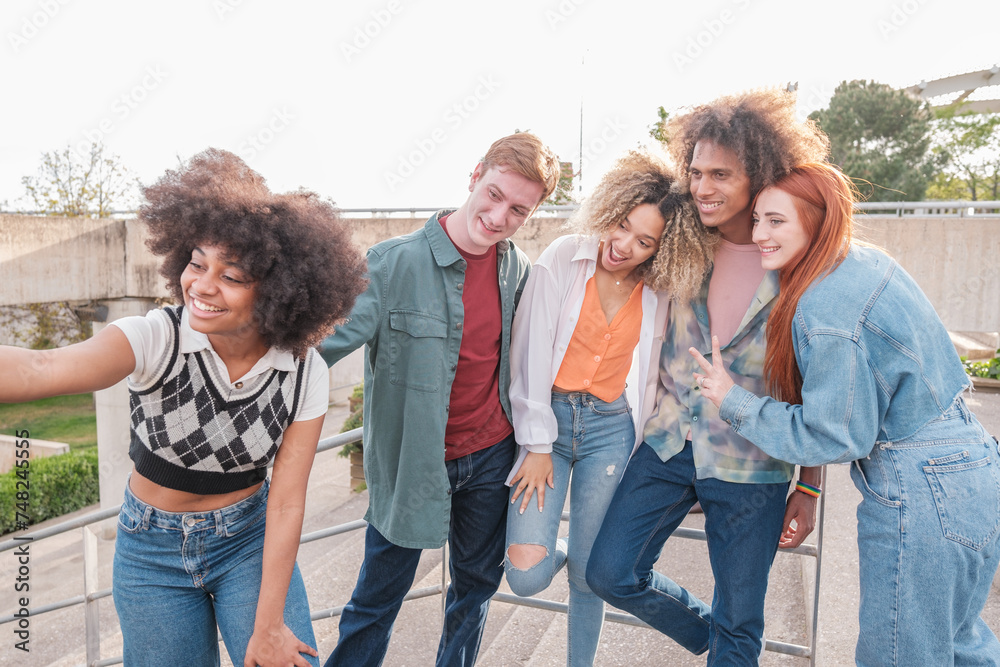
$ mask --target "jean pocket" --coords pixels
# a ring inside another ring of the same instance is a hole
[[[995,476],[989,457],[973,461],[966,450],[949,456],[929,460],[923,469],[931,490],[939,517],[943,533],[946,538],[977,551],[990,542],[1000,527],[1000,483]]]
[[[851,474],[856,486],[862,494],[887,507],[897,508],[901,506],[901,501],[897,500],[893,500],[875,491],[869,482],[867,475],[862,466],[860,460],[855,460],[851,466]]]
[[[602,401],[590,400],[588,403],[591,411],[601,416],[630,415],[630,408],[627,401],[623,400],[617,400],[609,403]]]
[[[135,534],[145,529],[141,516],[135,516],[127,507],[123,505],[118,516],[118,528],[123,531],[130,534]]]
[[[266,505],[259,507],[256,511],[249,512],[225,522],[223,531],[226,536],[231,537],[238,535],[259,526],[262,528],[266,517]]]

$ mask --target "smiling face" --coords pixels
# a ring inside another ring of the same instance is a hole
[[[624,219],[605,236],[601,257],[601,262],[604,268],[613,273],[626,275],[647,260],[655,255],[659,247],[660,238],[663,233],[665,222],[657,207],[649,203],[638,205],[627,214]]]
[[[508,168],[502,166],[485,169],[479,163],[471,176],[469,198],[460,210],[448,217],[446,222],[451,239],[461,249],[471,254],[480,255],[489,251],[490,247],[514,234],[527,220],[538,205],[544,191],[543,184],[532,180]]]
[[[739,244],[750,243],[750,214],[751,200],[750,181],[746,171],[735,152],[710,140],[701,140],[696,143],[689,169],[690,179],[690,191],[695,202],[702,222],[705,226],[717,229],[726,240]]]
[[[811,235],[804,225],[796,204],[796,199],[784,191],[774,187],[763,189],[757,198],[753,213],[753,241],[760,247],[762,267],[768,270],[790,269],[796,265],[810,245]]]
[[[259,338],[254,318],[254,308],[256,296],[256,285],[245,272],[229,259],[222,247],[203,243],[192,251],[191,260],[181,275],[180,282],[191,326],[194,330],[210,335],[240,336],[250,339]]]

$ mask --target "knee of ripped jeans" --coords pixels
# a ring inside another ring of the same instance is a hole
[[[512,592],[519,596],[525,597],[534,595],[542,591],[550,584],[554,574],[553,568],[544,566],[551,562],[547,549],[543,545],[521,544],[508,546],[506,562],[506,578]],[[521,547],[533,547],[526,555]]]
[[[514,569],[522,571],[528,570],[537,567],[549,555],[547,549],[544,545],[531,543],[510,544],[507,549],[507,561]]]

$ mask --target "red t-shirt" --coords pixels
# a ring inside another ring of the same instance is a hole
[[[445,437],[445,460],[453,460],[496,444],[514,431],[499,401],[499,373],[502,327],[502,314],[497,267],[497,253],[495,245],[484,255],[472,255],[455,246],[467,263],[462,295],[464,310],[464,317],[459,358],[451,391],[448,422]],[[441,222],[447,233],[443,218]]]

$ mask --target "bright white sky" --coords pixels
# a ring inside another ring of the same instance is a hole
[[[825,106],[839,81],[862,78],[900,86],[1000,64],[1000,3],[995,0],[842,0],[824,3],[786,0],[703,0],[688,3],[628,0],[513,0],[492,4],[452,0],[359,0],[350,2],[283,0],[176,0],[167,3],[124,0],[4,0],[0,9],[0,68],[6,93],[0,114],[0,201],[16,202],[23,192],[21,176],[35,173],[41,153],[99,138],[146,182],[210,145],[238,153],[279,192],[305,186],[347,207],[455,206],[464,201],[468,174],[493,140],[517,129],[531,129],[578,168],[583,104],[584,190],[593,185],[617,154],[646,142],[659,105],[674,109],[752,87],[798,83],[802,115]]]

